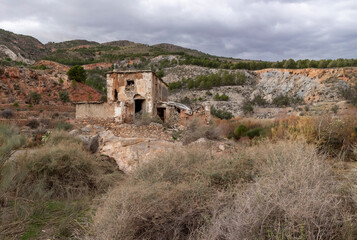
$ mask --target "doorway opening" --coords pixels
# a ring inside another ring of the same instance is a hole
[[[165,113],[166,109],[164,108],[157,108],[157,114],[164,123],[165,117]]]
[[[145,99],[136,99],[134,100],[135,104],[135,114],[141,112],[143,109],[144,111],[144,105]]]
[[[114,100],[117,101],[118,99],[118,92],[115,88],[114,95]]]

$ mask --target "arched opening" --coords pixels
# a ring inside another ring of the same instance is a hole
[[[145,111],[144,107],[145,101],[145,99],[136,99],[134,100],[135,104],[135,114],[141,112],[141,111]]]
[[[138,94],[137,93],[134,97],[134,112],[135,114],[140,112],[144,112],[145,110],[145,98]]]

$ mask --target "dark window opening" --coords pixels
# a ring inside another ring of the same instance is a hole
[[[167,109],[163,108],[157,108],[157,114],[164,123],[165,115],[165,110]]]
[[[134,84],[134,80],[128,80],[127,79],[125,88],[128,92],[128,90],[133,90],[135,82]]]
[[[135,105],[135,113],[138,113],[143,110],[143,105],[145,100],[143,99],[136,99],[135,101],[134,99]]]
[[[114,100],[117,101],[118,99],[118,92],[115,88],[114,95]]]

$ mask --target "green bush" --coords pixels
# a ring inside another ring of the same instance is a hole
[[[241,137],[245,136],[245,134],[248,130],[248,128],[244,125],[243,124],[239,125],[236,129],[235,127],[234,133],[234,137],[237,139],[239,139]]]
[[[219,95],[218,93],[214,96],[214,100],[219,101],[228,101],[229,100],[229,96],[228,96],[224,93],[221,95]]]
[[[287,95],[285,95],[281,94],[272,99],[272,104],[278,107],[286,107],[292,105],[298,105],[303,103],[304,102],[302,98],[300,97],[290,97]]]
[[[72,129],[73,127],[73,125],[69,123],[65,122],[59,122],[56,126],[55,128],[59,130],[63,130],[67,131]]]
[[[19,107],[19,103],[17,102],[16,102],[12,105],[15,107]]]
[[[228,111],[219,109],[217,109],[213,106],[211,106],[210,111],[211,115],[215,116],[216,117],[222,119],[226,119],[228,120],[234,117],[232,113]]]
[[[242,105],[242,109],[244,113],[245,114],[252,113],[254,112],[254,108],[252,102],[245,100],[247,101],[243,101]]]
[[[272,104],[278,107],[287,106],[291,105],[290,104],[290,99],[287,95],[283,95],[281,94],[279,95],[274,98],[273,97]]]
[[[30,95],[30,97],[31,103],[36,104],[38,104],[40,101],[42,97],[39,93],[35,92],[31,92]]]
[[[256,137],[263,136],[264,134],[264,130],[261,128],[255,128],[251,129],[245,132],[245,135],[249,137],[249,139],[252,139]]]
[[[264,106],[268,105],[268,102],[260,95],[256,95],[252,101],[251,100],[252,104],[259,106]]]
[[[59,93],[60,100],[64,103],[69,102],[70,100],[69,93],[65,90],[61,90]]]
[[[70,68],[70,69],[67,73],[68,76],[70,80],[76,80],[74,81],[85,83],[86,79],[86,72],[82,66],[77,65]]]

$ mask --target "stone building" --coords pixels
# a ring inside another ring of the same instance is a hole
[[[82,102],[76,103],[76,119],[85,118],[113,119],[117,122],[121,122],[130,123],[134,121],[135,117],[138,113],[146,112],[149,116],[153,116],[157,115],[164,121],[169,113],[167,112],[168,106],[167,102],[168,94],[168,85],[153,72],[148,70],[137,70],[133,71],[114,71],[107,73],[107,103],[97,102]]]

